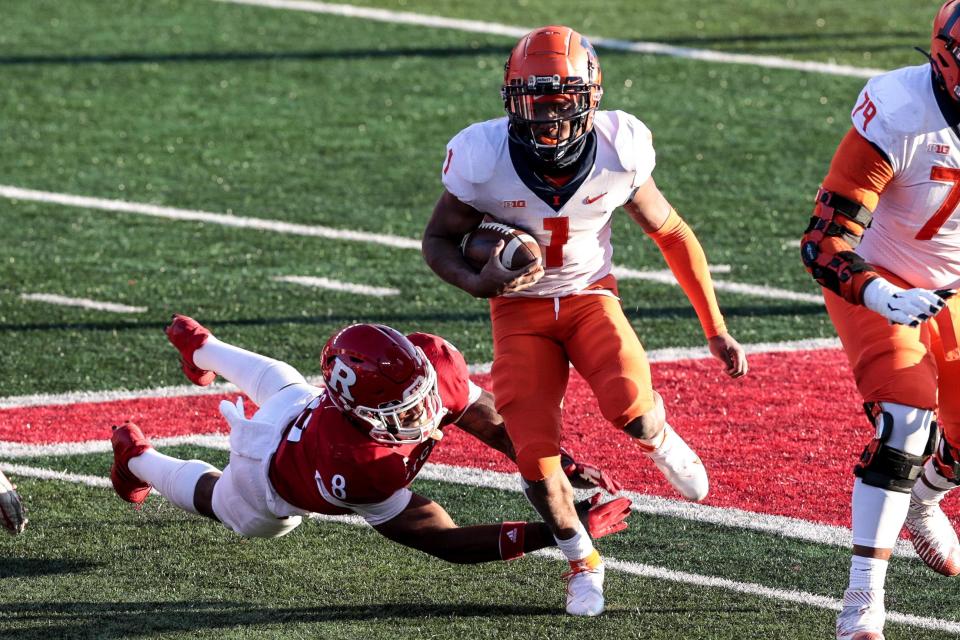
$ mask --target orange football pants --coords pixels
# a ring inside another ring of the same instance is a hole
[[[916,328],[890,324],[885,318],[861,305],[853,305],[824,288],[826,307],[848,357],[859,391],[866,402],[886,401],[936,411],[947,442],[955,447],[960,446],[960,348],[957,343],[960,332],[960,299],[955,295],[938,315]],[[898,286],[910,288],[910,284],[891,273],[878,269],[883,276]]]
[[[558,468],[562,421],[562,405],[571,363],[589,383],[597,399],[603,416],[620,429],[655,406],[648,362],[640,341],[623,312],[618,299],[607,295],[581,294],[557,298],[495,298],[491,300],[494,352],[492,382],[497,409],[504,418],[506,429],[515,449],[520,474],[528,481],[540,481]]]

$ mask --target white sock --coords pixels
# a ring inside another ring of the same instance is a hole
[[[194,496],[197,483],[202,476],[209,472],[219,470],[207,463],[199,460],[186,461],[161,454],[154,449],[149,449],[141,455],[130,459],[128,467],[132,473],[142,480],[154,486],[157,491],[169,501],[183,510],[199,515],[194,505]]]
[[[662,430],[651,439],[638,439],[637,441],[642,444],[645,449],[649,448],[648,453],[658,449],[663,445],[666,440],[668,429],[673,429],[665,422]]]
[[[574,561],[583,559],[592,554],[594,550],[594,547],[588,533],[584,528],[582,524],[579,524],[577,533],[571,538],[563,540],[556,538],[555,539],[560,550],[569,561]]]
[[[888,566],[888,561],[874,558],[865,557],[854,555],[851,562],[849,581],[849,588],[861,590],[881,590],[884,588],[885,578]]]
[[[261,405],[271,396],[280,390],[292,384],[305,382],[304,376],[288,364],[230,345],[210,336],[202,347],[194,352],[194,365],[200,368],[214,371],[237,386],[257,404]]]
[[[906,517],[909,506],[910,494],[886,490],[862,483],[861,479],[857,478],[854,484],[852,500],[852,522],[853,544],[880,549],[888,549],[894,547]]]
[[[915,483],[912,493],[912,497],[917,501],[925,505],[932,506],[937,505],[949,491],[957,486],[939,474],[936,469],[933,460],[931,456],[925,463],[922,477]]]

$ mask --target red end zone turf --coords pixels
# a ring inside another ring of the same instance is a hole
[[[711,491],[706,504],[795,517],[828,524],[849,526],[849,502],[853,464],[873,431],[863,414],[844,354],[837,350],[753,354],[749,376],[737,381],[728,380],[715,360],[694,360],[652,364],[654,385],[666,400],[668,420],[700,454],[710,474]],[[108,439],[110,425],[127,420],[136,421],[151,438],[227,431],[216,407],[223,396],[190,396],[0,410],[0,441],[45,444]],[[629,439],[604,421],[585,381],[574,373],[570,381],[565,404],[565,444],[579,457],[609,469],[630,490],[673,498],[679,498],[653,466],[644,459]],[[511,462],[455,429],[450,429],[430,462],[514,472]],[[948,514],[960,513],[960,495],[943,503]],[[476,382],[489,388],[489,376],[476,376]],[[248,414],[254,408],[248,400]]]

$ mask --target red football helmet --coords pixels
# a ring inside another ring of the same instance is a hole
[[[369,436],[377,442],[390,445],[416,443],[426,440],[436,429],[445,413],[438,391],[436,371],[422,350],[402,334],[387,326],[372,324],[357,324],[346,327],[330,338],[321,353],[321,371],[329,397],[340,410],[355,418],[354,422],[368,428]]]
[[[547,26],[536,30],[523,37],[513,49],[505,66],[504,81],[501,92],[509,119],[510,138],[522,144],[548,168],[562,168],[576,161],[584,147],[586,137],[593,125],[593,117],[602,96],[601,71],[595,51],[587,39],[572,29],[562,26]]]
[[[933,71],[948,93],[955,100],[960,101],[960,0],[948,0],[940,9],[934,21],[931,42],[930,58]]]

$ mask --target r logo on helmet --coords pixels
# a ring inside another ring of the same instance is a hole
[[[336,358],[330,375],[329,386],[336,387],[341,397],[352,403],[354,399],[350,392],[350,387],[356,383],[357,379],[357,375],[352,369],[342,362],[341,358]]]

